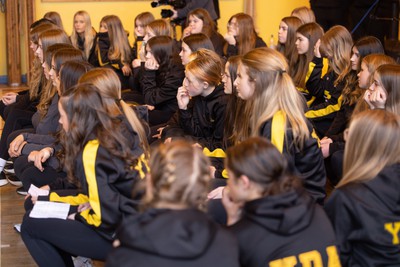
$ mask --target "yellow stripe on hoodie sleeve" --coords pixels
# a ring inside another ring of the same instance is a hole
[[[55,192],[51,192],[50,195],[49,200],[55,202],[59,202],[68,203],[73,206],[77,206],[84,203],[88,202],[89,198],[85,195],[83,194],[79,194],[75,196],[60,196]]]
[[[285,136],[286,122],[286,116],[284,112],[282,111],[277,111],[274,115],[272,119],[271,134],[271,143],[274,144],[277,149],[282,153],[283,151],[284,140]]]
[[[86,221],[89,225],[93,225],[97,227],[101,224],[101,212],[99,195],[97,182],[96,175],[96,159],[97,153],[99,146],[98,140],[91,140],[86,144],[84,148],[82,158],[83,156],[83,163],[86,179],[88,186],[89,201],[90,203],[91,209],[86,210],[80,213],[80,214]],[[92,209],[93,213],[89,213]]]

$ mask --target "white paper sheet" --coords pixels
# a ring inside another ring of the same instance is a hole
[[[50,218],[67,219],[68,214],[70,206],[70,204],[66,203],[53,202],[47,201],[36,201],[36,202],[29,216],[32,218]]]
[[[49,195],[49,191],[47,190],[41,189],[32,184],[31,184],[29,189],[28,192],[31,196],[35,197],[40,196],[45,196]]]

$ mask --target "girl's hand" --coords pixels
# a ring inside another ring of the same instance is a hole
[[[24,141],[24,138],[22,134],[19,134],[10,144],[9,149],[8,151],[10,156],[13,157],[17,157],[21,155],[21,152],[24,146],[27,142]]]
[[[149,111],[151,111],[155,109],[155,107],[151,105],[143,105],[146,106]]]
[[[368,89],[364,94],[364,99],[371,109],[383,109],[385,108],[386,100],[386,95],[383,93],[377,90],[370,90]]]
[[[35,204],[37,200],[38,196],[31,196],[31,200],[33,204]]]
[[[196,143],[192,145],[193,147],[202,149],[202,146],[198,143]]]
[[[143,62],[139,59],[134,59],[132,62],[132,66],[133,68],[137,68],[141,66],[141,62]]]
[[[87,203],[80,204],[78,207],[77,211],[79,212],[83,212],[85,210],[91,209],[91,207],[90,202],[85,202]]]
[[[218,187],[210,192],[207,197],[209,199],[221,199],[223,194],[224,189],[225,187],[223,186],[219,186],[221,187]]]
[[[227,213],[227,225],[229,226],[235,224],[236,222],[240,220],[244,203],[237,203],[233,201],[232,200],[229,195],[229,188],[225,187],[222,193],[222,202],[225,209]]]
[[[53,149],[49,147],[46,147],[39,151],[32,151],[28,156],[28,162],[34,162],[34,166],[40,170],[42,173],[44,169],[43,167],[42,164],[43,163],[48,160],[53,152]]]
[[[233,45],[237,44],[236,43],[236,40],[234,36],[231,32],[227,32],[229,33],[226,33],[224,37],[225,39],[228,43],[228,44]]]
[[[329,155],[329,149],[330,143],[326,143],[322,144],[321,142],[321,147],[320,147],[324,158],[325,158],[329,157],[330,153]]]
[[[190,34],[191,36],[191,29],[189,26],[187,27],[183,30],[182,39],[185,37],[189,36]]]
[[[154,138],[161,139],[162,133],[165,127],[162,127],[157,129],[158,133],[152,136]]]
[[[75,217],[76,213],[73,213],[71,214],[66,218],[70,220],[75,220]]]
[[[333,141],[331,138],[325,137],[320,140],[320,145],[332,143]]]
[[[159,65],[158,64],[155,60],[151,59],[147,59],[145,62],[145,68],[148,70],[157,70],[159,69]]]
[[[333,144],[333,140],[331,138],[325,137],[320,140],[320,147],[324,158],[325,158],[329,157],[330,153],[329,155],[329,147],[332,142]]]
[[[146,43],[147,42],[143,41],[141,47],[139,51],[138,58],[141,62],[143,62],[147,59],[145,57],[146,53],[145,49]]]
[[[128,76],[131,75],[132,70],[131,69],[128,64],[124,64],[123,68],[122,66],[122,71],[124,76]]]
[[[387,99],[386,94],[380,91],[381,90],[379,90],[374,89],[370,95],[369,100],[371,104],[375,107],[370,109],[384,109],[385,107],[386,101]]]
[[[8,93],[4,95],[1,100],[2,100],[2,101],[6,106],[12,104],[16,102],[16,98],[18,94],[16,93]]]
[[[321,44],[320,38],[316,43],[314,47],[314,56],[318,58],[321,58],[320,47],[320,42]]]
[[[189,93],[185,86],[183,86],[178,88],[177,97],[178,105],[179,109],[186,110],[190,99]]]

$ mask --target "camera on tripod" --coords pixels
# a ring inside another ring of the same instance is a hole
[[[180,9],[186,6],[186,1],[184,0],[156,0],[152,2],[151,5],[153,8],[164,5],[168,5],[172,6],[175,9]],[[164,18],[168,18],[172,16],[173,14],[173,12],[171,10],[167,9],[162,9],[161,12],[161,17]]]

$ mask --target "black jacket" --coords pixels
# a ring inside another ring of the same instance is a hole
[[[310,110],[306,112],[306,117],[310,119],[313,123],[318,135],[322,138],[325,134],[336,116],[336,112],[340,110],[341,106],[342,98],[341,94],[345,84],[344,80],[339,83],[335,86],[335,80],[337,79],[337,75],[332,71],[330,71],[321,78],[323,64],[322,66],[323,59],[314,57],[313,61],[309,64],[315,64],[312,72],[306,83],[306,87],[310,95],[317,97],[314,103],[310,106]]]
[[[240,252],[240,262],[241,266],[251,267],[292,266],[298,267],[303,266],[328,266],[328,257],[331,262],[330,266],[341,266],[332,264],[333,263],[339,263],[339,258],[336,250],[334,233],[328,218],[322,208],[314,203],[310,197],[302,189],[292,190],[289,192],[277,195],[269,196],[246,203],[243,210],[243,218],[229,228],[238,237]],[[289,260],[289,256],[292,259],[291,264],[284,265],[282,261],[284,259]],[[299,262],[302,258],[304,260],[303,265]],[[314,260],[314,264],[308,264],[311,260]],[[315,262],[320,260],[320,263]]]
[[[361,183],[354,183],[346,185],[335,190],[327,201],[325,209],[332,222],[336,233],[338,249],[340,250],[340,256],[343,266],[361,267],[376,266],[400,266],[400,246],[399,242],[400,214],[400,163],[384,168],[376,177],[369,181]]]
[[[212,93],[205,97],[199,96],[194,97],[186,110],[179,110],[173,118],[172,118],[163,132],[165,138],[172,137],[187,137],[193,139],[193,141],[198,142],[202,147],[206,147],[211,150],[218,148],[222,148],[225,113],[227,102],[227,97],[223,90],[223,84],[221,84],[216,87]]]
[[[211,36],[209,37],[214,47],[215,52],[221,57],[223,57],[224,54],[223,51],[226,41],[223,36],[219,33],[217,32],[213,32]]]
[[[155,106],[155,110],[160,110],[168,113],[172,116],[178,109],[177,101],[176,97],[177,93],[177,89],[182,85],[185,76],[184,72],[184,68],[180,61],[175,60],[175,64],[169,64],[169,68],[163,71],[157,70],[146,70],[143,64],[141,67],[141,72],[140,85],[143,93],[144,99],[144,103],[150,105]]]
[[[293,134],[290,125],[286,124],[286,132],[284,137],[278,138],[281,132],[273,129],[272,124],[273,118],[264,123],[264,124],[260,129],[260,135],[272,141],[272,142],[276,147],[277,145],[274,140],[279,139],[283,139],[282,153],[288,160],[290,166],[294,166],[296,175],[302,179],[305,188],[318,203],[322,204],[326,195],[325,191],[326,175],[323,158],[320,148],[318,146],[318,141],[310,135],[310,137],[304,142],[302,151],[293,144]],[[312,131],[311,125],[309,123],[309,130]]]
[[[60,194],[56,191],[50,193],[48,197],[38,197],[42,200],[46,200],[69,203],[73,206],[77,206],[86,202],[90,203],[91,209],[76,214],[75,219],[92,228],[103,237],[109,240],[115,239],[115,230],[127,216],[136,213],[138,201],[132,200],[132,189],[134,185],[139,179],[144,178],[147,164],[143,158],[143,152],[139,145],[139,140],[137,135],[129,126],[124,119],[122,123],[127,124],[127,128],[123,129],[126,136],[130,136],[132,154],[137,157],[137,164],[128,169],[125,161],[120,158],[114,156],[104,147],[99,142],[92,134],[75,161],[75,175],[81,184],[81,188],[79,194],[74,196],[66,196],[63,192]]]
[[[123,65],[124,67],[124,62],[123,62],[119,59],[111,60],[108,56],[110,46],[111,46],[109,37],[108,32],[99,32],[96,36],[94,46],[94,52],[90,55],[89,59],[89,63],[90,63],[95,67],[105,67],[103,66],[111,67],[115,70],[122,70]],[[130,63],[131,59],[130,58],[126,59],[125,58],[126,63]]]
[[[330,127],[326,133],[326,136],[332,139],[333,143],[332,142],[329,146],[329,154],[331,155],[337,151],[342,150],[344,150],[345,144],[344,136],[343,133],[344,131],[348,126],[355,107],[355,105],[343,104],[340,109],[337,113]]]
[[[178,267],[182,266],[201,267],[238,267],[238,252],[236,240],[227,230],[223,229],[210,220],[203,212],[194,209],[178,210],[156,209],[150,209],[143,213],[131,217],[120,229],[117,236],[121,243],[121,246],[115,249],[109,254],[106,266],[109,267],[115,266],[144,267]]]

